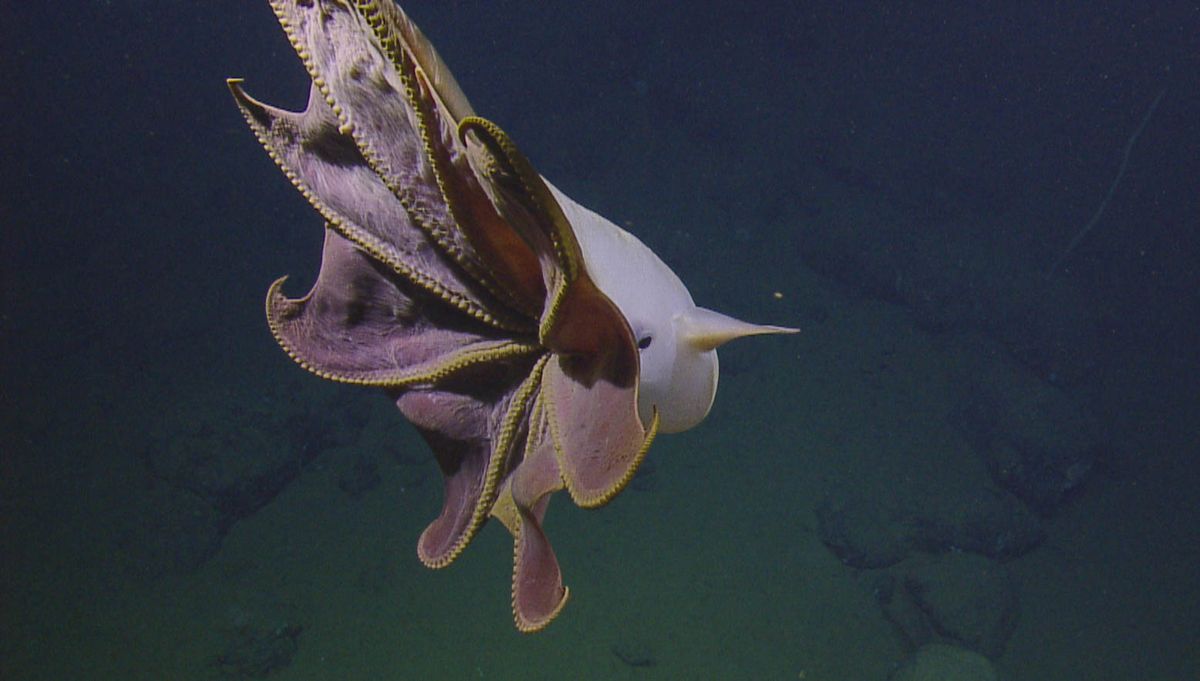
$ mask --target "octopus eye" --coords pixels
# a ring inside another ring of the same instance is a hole
[[[637,340],[637,346],[639,350],[645,350],[651,345],[652,341],[652,337],[648,335]]]

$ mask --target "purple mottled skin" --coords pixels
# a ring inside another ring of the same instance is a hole
[[[290,113],[255,101],[232,79],[229,86],[250,127],[279,166],[325,220],[326,234],[320,273],[313,288],[301,299],[285,296],[281,278],[267,292],[269,328],[286,352],[305,368],[325,378],[385,389],[431,447],[445,479],[442,511],[419,538],[417,555],[430,568],[450,565],[490,517],[498,518],[514,535],[513,611],[520,631],[539,631],[556,616],[568,599],[557,561],[541,525],[552,493],[566,489],[575,502],[588,508],[605,504],[628,483],[653,439],[658,419],[644,427],[637,413],[638,355],[629,325],[618,309],[590,280],[572,229],[547,187],[501,129],[476,115],[436,52],[399,8],[389,2],[275,1],[271,5],[314,81],[306,110]]]

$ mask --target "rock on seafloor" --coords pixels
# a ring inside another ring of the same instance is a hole
[[[1009,560],[1030,551],[1044,540],[1044,531],[1039,519],[1011,495],[988,487],[970,491],[945,491],[939,496],[913,494],[905,498],[885,498],[860,494],[828,495],[815,509],[820,540],[845,564],[855,568],[883,568],[899,563],[917,549],[934,552],[958,550],[976,553],[998,560]]]
[[[1004,566],[981,556],[961,553],[949,553],[939,556],[914,560],[893,574],[882,576],[876,583],[875,594],[887,618],[896,628],[908,646],[915,648],[934,642],[954,643],[991,658],[999,658],[1015,628],[1019,612],[1019,604],[1016,586]]]
[[[949,645],[936,643],[925,646],[918,650],[890,675],[889,681],[1000,681],[1000,677],[992,663],[985,657],[971,651]]]

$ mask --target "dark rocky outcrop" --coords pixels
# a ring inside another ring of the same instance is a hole
[[[984,486],[973,492],[954,493],[948,490],[938,497],[914,495],[908,498],[885,498],[878,496],[828,496],[817,506],[818,537],[843,563],[856,568],[882,568],[897,564],[909,556],[914,549],[936,552],[951,550],[968,551],[999,560],[1007,560],[1023,554],[1037,546],[1044,538],[1044,531],[1038,518],[1010,495]]]
[[[248,626],[238,629],[229,636],[225,650],[216,657],[216,665],[222,676],[228,679],[264,679],[290,665],[299,647],[299,638],[304,628],[295,624],[282,624],[275,627],[264,629]]]
[[[954,369],[951,373],[960,393],[959,408],[951,415],[951,423],[983,457],[995,482],[1015,495],[1040,514],[1049,515],[1080,489],[1103,459],[1113,457],[1098,420],[1055,385],[1042,380],[1007,356],[995,343],[976,337],[965,336],[958,339],[950,353]]]
[[[237,403],[211,405],[209,411],[189,413],[187,422],[166,434],[153,435],[141,454],[146,470],[146,484],[128,500],[116,541],[134,571],[147,576],[194,571],[217,551],[224,536],[236,522],[256,512],[271,501],[324,450],[351,441],[362,425],[362,418],[349,406],[287,401],[279,409],[250,410]],[[367,471],[353,484],[370,484]]]
[[[1019,600],[1015,586],[1003,565],[983,557],[964,553],[949,553],[934,557],[918,559],[880,578],[874,590],[885,616],[895,627],[909,648],[917,648],[932,642],[951,642],[992,658],[1001,655],[1017,623]]]
[[[352,498],[358,498],[379,486],[382,479],[377,461],[372,457],[359,451],[352,451],[341,463],[337,478],[338,488]]]
[[[859,497],[839,498],[825,497],[815,510],[818,522],[818,537],[844,564],[857,568],[882,568],[896,564],[906,558],[914,543],[914,539],[908,512],[876,497]]]

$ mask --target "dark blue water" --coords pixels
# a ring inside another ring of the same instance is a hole
[[[319,270],[322,224],[249,134],[223,82],[236,75],[264,102],[303,109],[310,81],[265,2],[24,4],[0,20],[3,56],[0,275],[0,551],[0,678],[117,678],[886,678],[931,643],[977,652],[1010,679],[1200,679],[1200,508],[1193,493],[1200,481],[1200,7],[1193,3],[1008,3],[1001,6],[763,3],[506,3],[410,3],[407,10],[441,52],[477,111],[503,126],[546,178],[644,240],[675,269],[700,304],[755,321],[802,327],[801,336],[741,341],[722,352],[721,395],[699,429],[658,441],[641,476],[611,507],[580,513],[560,494],[548,522],[573,596],[561,619],[533,639],[513,633],[508,608],[510,542],[496,522],[449,571],[425,572],[411,547],[441,504],[436,464],[383,395],[312,379],[277,348],[262,316],[265,287],[287,273],[291,296],[305,291]]]

